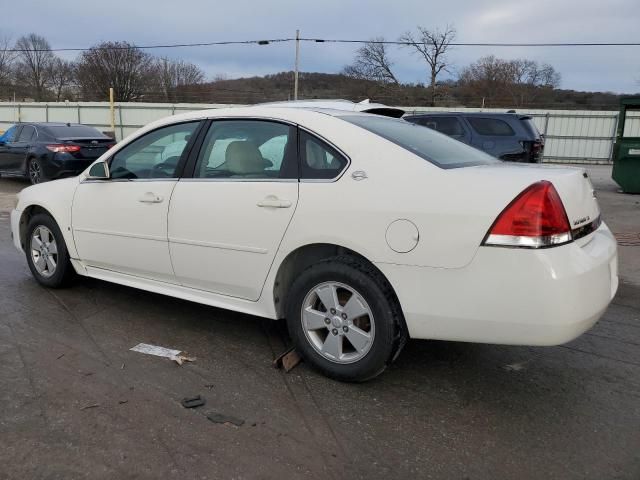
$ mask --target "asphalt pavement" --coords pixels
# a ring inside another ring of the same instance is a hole
[[[232,479],[274,478],[371,479],[640,479],[640,196],[622,195],[609,179],[610,167],[594,167],[589,170],[599,195],[604,219],[620,237],[620,291],[598,325],[572,343],[556,347],[516,347],[433,341],[411,341],[398,360],[382,377],[363,384],[345,384],[326,379],[302,363],[289,373],[274,369],[270,363],[285,347],[284,329],[279,323],[84,278],[66,290],[47,290],[31,278],[24,258],[12,246],[7,212],[11,207],[13,194],[27,184],[13,180],[0,179],[0,478],[15,479],[129,478]],[[129,351],[140,342],[186,351],[196,359],[181,366],[171,360]],[[199,394],[207,400],[204,406],[187,410],[180,403],[183,398]],[[210,421],[211,413],[243,420],[240,426]]]

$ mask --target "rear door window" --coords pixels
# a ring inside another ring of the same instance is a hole
[[[22,129],[16,142],[29,142],[34,137],[35,133],[35,129],[33,126],[29,125],[25,125]]]
[[[508,123],[502,120],[491,118],[487,118],[467,117],[467,119],[473,128],[478,134],[488,136],[512,136],[516,134]]]
[[[465,131],[460,121],[455,117],[435,116],[433,117],[427,117],[420,119],[417,123],[449,136],[456,137],[461,137],[465,135]]]
[[[214,120],[203,142],[194,174],[195,178],[226,179],[290,179],[297,178],[296,150],[296,128],[289,125],[273,121],[235,119],[231,120]]]

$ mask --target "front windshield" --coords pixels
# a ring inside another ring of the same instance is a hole
[[[395,119],[373,115],[344,115],[339,118],[369,131],[415,154],[440,168],[446,169],[500,163],[500,161],[483,152],[429,128],[408,122],[401,119]]]

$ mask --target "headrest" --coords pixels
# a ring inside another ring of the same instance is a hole
[[[255,143],[248,141],[232,141],[227,147],[225,155],[225,162],[229,171],[233,174],[239,175],[248,174],[255,174],[264,172],[265,163],[260,151]]]

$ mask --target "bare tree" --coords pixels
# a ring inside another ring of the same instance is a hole
[[[11,83],[13,79],[13,69],[15,57],[15,52],[10,51],[11,49],[11,41],[9,37],[2,37],[0,40],[0,92],[8,92],[11,86]]]
[[[375,81],[384,84],[389,84],[400,85],[392,70],[393,62],[390,60],[386,46],[382,37],[378,37],[365,44],[356,51],[356,55],[353,63],[343,69],[343,73],[348,76],[355,78]]]
[[[482,58],[463,69],[460,74],[459,83],[469,96],[481,97],[493,105],[521,106],[532,103],[540,93],[559,87],[560,75],[552,66],[525,59],[503,60],[491,55]]]
[[[31,94],[36,101],[43,101],[46,95],[50,69],[52,63],[55,57],[48,42],[44,37],[32,33],[18,39],[15,46],[15,50],[18,50],[17,54],[18,60],[16,67],[16,78],[18,82],[22,83],[29,88]]]
[[[171,102],[180,101],[182,95],[180,95],[180,89],[190,85],[195,85],[200,84],[204,81],[205,75],[203,71],[196,65],[182,60],[171,60],[165,57],[159,59],[157,67],[161,88],[164,95],[164,100]]]
[[[75,64],[71,61],[64,60],[56,57],[51,64],[49,74],[48,73],[50,87],[52,90],[56,101],[61,101],[63,93],[69,94],[73,89],[73,83],[75,79]]]
[[[517,60],[504,61],[508,77],[506,84],[506,89],[510,93],[516,106],[520,106],[530,103],[534,100],[541,88],[558,88],[560,81],[560,75],[550,64],[540,64],[535,61],[524,59],[515,59]]]
[[[114,87],[115,99],[122,102],[137,100],[151,89],[157,87],[157,68],[153,57],[147,53],[126,42],[103,42],[82,53],[77,63],[76,76],[79,85],[86,98],[97,99],[105,99],[110,87]]]
[[[401,36],[399,41],[403,42],[408,46],[413,49],[414,53],[421,55],[429,67],[429,82],[431,93],[431,106],[435,106],[437,79],[438,75],[443,71],[448,71],[449,64],[447,59],[447,55],[456,36],[456,29],[452,26],[448,25],[444,30],[437,29],[431,30],[418,26],[416,33],[408,32]]]
[[[480,96],[488,102],[492,103],[505,94],[507,85],[511,80],[513,73],[510,69],[508,62],[497,58],[493,55],[489,55],[480,59],[463,69],[460,74],[459,83],[467,93],[472,96]]]

